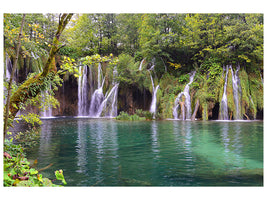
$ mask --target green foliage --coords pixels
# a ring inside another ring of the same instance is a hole
[[[18,186],[29,187],[52,186],[59,186],[54,184],[48,178],[44,178],[36,169],[30,167],[30,163],[25,157],[25,153],[24,155],[23,148],[19,145],[15,145],[11,142],[13,141],[5,140],[4,149],[4,177],[3,175],[4,186]],[[57,180],[61,180],[63,184],[67,184],[64,178],[62,170],[60,170],[55,172]]]
[[[116,118],[116,120],[126,120],[124,121],[128,120],[127,121],[131,120],[130,115],[127,113],[123,111],[121,112],[120,113]]]
[[[153,113],[149,112],[150,111],[145,111],[141,109],[137,109],[135,112],[137,113],[135,114],[142,118],[145,118],[147,120],[153,120]],[[157,119],[157,116],[156,117]]]
[[[147,75],[145,71],[139,71],[139,65],[140,63],[134,61],[134,58],[127,54],[120,54],[118,58],[119,61],[117,66],[118,74],[117,81],[120,82],[121,85],[125,84],[128,85],[134,85],[138,87],[139,89],[148,88],[151,86],[151,82],[149,77],[148,74]]]
[[[33,126],[30,130],[28,130],[23,133],[21,132],[15,134],[17,135],[10,137],[15,139],[17,143],[19,143],[24,149],[33,147],[39,143],[37,142],[40,137],[40,128],[38,127]]]
[[[68,184],[67,183],[65,180],[63,173],[63,171],[61,170],[57,170],[55,171],[55,175],[57,179],[57,180],[61,180],[64,185]]]
[[[80,61],[81,61],[83,65],[89,65],[87,66],[93,65],[97,63],[109,62],[107,63],[111,64],[109,65],[116,66],[118,62],[118,58],[116,57],[114,58],[112,53],[108,56],[101,56],[98,54],[93,55],[91,56],[87,56],[80,59]]]
[[[146,118],[144,117],[140,117],[140,116],[136,114],[132,115],[130,115],[127,113],[123,111],[116,117],[116,120],[132,121],[139,121],[146,120]]]
[[[161,89],[158,93],[159,111],[164,118],[172,117],[172,108],[174,100],[178,93],[182,91],[189,78],[188,73],[197,68],[195,80],[190,87],[192,103],[198,98],[202,106],[206,103],[220,103],[223,89],[222,65],[234,65],[241,64],[240,77],[242,89],[242,113],[248,111],[254,115],[258,109],[263,109],[263,86],[260,80],[259,70],[263,70],[263,14],[232,14],[228,13],[212,14],[170,14],[166,13],[154,14],[99,14],[79,14],[72,22],[62,37],[66,46],[60,49],[61,61],[61,68],[56,75],[52,74],[41,86],[37,84],[28,92],[37,93],[39,89],[43,90],[49,90],[49,94],[53,97],[53,92],[62,84],[62,75],[65,80],[72,74],[78,78],[78,65],[81,60],[82,65],[94,66],[98,63],[102,63],[105,74],[105,80],[104,91],[109,91],[108,87],[113,79],[112,71],[117,66],[118,75],[115,80],[120,82],[120,87],[127,86],[136,87],[140,90],[146,89],[152,91],[150,75],[147,69],[153,61],[155,72],[153,76],[155,83],[159,83]],[[21,50],[18,64],[21,71],[32,71],[40,73],[46,61],[47,54],[52,42],[57,23],[55,19],[55,14],[27,14],[23,35]],[[4,47],[5,59],[15,60],[15,43],[18,33],[22,14],[4,14]],[[34,99],[28,100],[24,105],[16,105],[16,107],[23,109],[30,105],[40,106],[44,110],[48,104],[41,103],[41,95]],[[230,74],[228,79],[229,111],[234,112],[234,104],[232,94]],[[46,102],[50,101],[56,106],[56,100],[45,95]],[[138,70],[140,61],[145,58],[142,70]],[[13,91],[17,89],[17,85],[12,85]]]
[[[159,107],[158,109],[161,114],[160,118],[164,118],[164,119],[173,117],[172,111],[176,95],[180,92],[181,92],[183,86],[180,82],[181,79],[175,77],[169,74],[164,74],[160,80],[160,86],[161,90],[158,92],[159,100]]]
[[[29,71],[38,72],[42,71],[43,66],[46,61],[47,57],[47,51],[49,51],[56,28],[55,14],[26,14],[25,23],[22,34],[21,47],[19,57],[18,68],[22,71]],[[4,41],[5,51],[11,59],[15,59],[15,53],[16,39],[18,35],[20,24],[22,18],[22,14],[14,14],[6,13],[4,16]]]
[[[71,58],[64,56],[63,58],[63,62],[61,66],[60,65],[60,70],[57,71],[57,74],[60,75],[70,74],[74,75],[74,77],[78,78],[80,76],[79,71],[76,66],[75,60]]]
[[[34,126],[36,122],[38,125],[41,125],[42,123],[39,117],[41,116],[38,115],[33,113],[29,113],[26,115],[20,115],[19,117],[21,118],[26,122],[30,124],[32,124],[32,126]]]
[[[263,84],[260,79],[260,75],[259,72],[257,73],[249,73],[248,76],[251,97],[254,103],[255,107],[257,107],[257,109],[263,109]]]

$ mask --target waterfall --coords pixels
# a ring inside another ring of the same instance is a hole
[[[49,96],[49,92],[47,91],[43,91],[42,94],[42,101],[45,102],[47,97],[48,97],[48,106],[44,108],[44,109],[41,113],[41,117],[46,118],[52,117],[53,116],[52,113],[52,107],[49,101],[51,97]],[[51,85],[49,86],[50,88],[51,90]]]
[[[225,81],[224,86],[224,90],[221,102],[220,109],[220,115],[219,119],[222,120],[229,120],[228,115],[228,111],[227,96],[227,82],[229,67],[227,64],[226,68]],[[224,70],[225,72],[225,68],[224,66]]]
[[[108,117],[116,117],[117,115],[117,99],[118,89],[119,83],[116,83],[107,95],[99,107],[97,112],[96,117],[100,117],[102,113],[103,112],[104,112],[103,116]]]
[[[87,108],[88,98],[87,77],[87,67],[86,65],[84,66],[79,66],[79,74],[82,74],[79,76],[78,83],[78,116],[84,116],[88,115]]]
[[[6,53],[6,66],[4,74],[5,74],[5,78],[9,81],[11,76],[11,73],[10,73],[12,70],[12,63],[8,55]]]
[[[99,84],[99,83],[97,84],[101,86],[100,87],[94,91],[93,95],[92,95],[89,111],[89,116],[92,117],[99,117],[98,115],[98,111],[101,104],[104,99],[103,89],[104,79],[102,83],[103,84]],[[99,78],[98,80],[100,80]]]
[[[150,108],[150,112],[153,113],[154,117],[155,117],[156,110],[157,96],[157,91],[159,87],[159,85],[155,86],[157,87],[155,88],[153,79],[151,74],[149,71],[151,80],[153,92],[152,96],[152,100]],[[152,68],[154,65],[151,67]]]
[[[94,92],[92,95],[89,111],[89,116],[91,117],[95,117],[97,118],[102,116],[107,117],[113,117],[117,116],[117,98],[119,82],[117,84],[114,78],[117,76],[117,70],[115,66],[113,72],[113,86],[109,93],[107,93],[104,97],[103,91],[103,87],[105,79],[102,73],[101,65],[99,62],[98,69],[98,87]],[[101,84],[101,80],[102,78],[102,82]]]
[[[232,68],[232,66],[230,66],[230,67],[232,74],[232,79],[233,91],[234,101],[236,113],[235,118],[236,120],[241,119],[242,119],[242,116],[240,110],[241,107],[240,102],[240,95],[242,95],[242,93],[240,85],[240,80],[238,76],[238,73],[240,69],[240,66],[238,65],[235,74]]]
[[[99,63],[98,66],[98,88],[102,87],[101,86],[101,77],[103,80],[103,77],[101,63]],[[102,85],[103,85],[103,84],[102,83]]]
[[[193,71],[190,76],[190,80],[188,84],[185,87],[183,92],[179,93],[176,99],[175,100],[175,104],[173,109],[173,113],[174,119],[178,119],[178,113],[177,111],[179,107],[179,102],[181,102],[183,94],[185,98],[185,99],[186,114],[184,113],[185,111],[183,108],[182,111],[182,119],[190,119],[191,115],[191,98],[189,92],[189,87],[190,85],[193,81],[196,71]]]
[[[98,110],[104,98],[103,90],[104,78],[101,85],[101,78],[103,77],[102,72],[101,63],[99,63],[98,68],[98,81],[97,83],[98,87],[94,92],[91,99],[89,110],[89,116],[92,117],[98,117],[97,114],[98,114]]]
[[[145,57],[141,62],[139,67],[139,71],[142,70],[142,66],[145,59]]]
[[[87,116],[97,118],[101,116],[108,117],[113,117],[117,116],[117,103],[118,89],[119,83],[115,82],[115,78],[118,72],[116,67],[114,67],[113,74],[113,79],[112,84],[113,86],[109,93],[107,93],[104,97],[103,88],[105,82],[105,78],[103,75],[101,63],[98,64],[97,77],[97,87],[94,91],[94,82],[91,67],[85,66],[80,66],[79,71],[81,75],[78,81],[78,116]],[[90,105],[88,105],[89,101],[90,100]],[[91,100],[88,97],[91,96]]]
[[[12,70],[12,64],[10,59],[8,55],[6,53],[6,61],[5,66],[7,67],[3,68],[4,70],[4,77],[6,81],[9,81],[11,76],[10,70],[11,72]],[[8,89],[4,87],[4,98],[5,96],[4,100],[4,104],[6,104],[7,90]],[[10,69],[11,67],[11,71]]]

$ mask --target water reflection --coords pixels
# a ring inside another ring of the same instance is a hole
[[[241,171],[247,174],[251,172],[255,174],[263,168],[262,147],[262,138],[263,128],[262,124],[223,123],[219,122],[156,121],[148,122],[119,122],[112,120],[75,119],[67,120],[44,120],[39,145],[33,156],[39,155],[37,160],[43,165],[39,167],[45,167],[53,161],[54,165],[47,172],[52,173],[49,177],[54,178],[54,169],[62,169],[69,186],[93,186],[102,186],[149,185],[157,186],[210,185],[223,184],[241,185],[239,178]],[[246,184],[252,183],[246,180]],[[260,180],[256,184],[261,184]]]
[[[156,120],[155,122],[154,120],[151,124],[151,130],[152,134],[151,132],[152,147],[152,151],[154,155],[154,158],[159,158],[159,152],[160,152],[159,148],[158,133],[158,128]]]
[[[40,143],[38,153],[39,151],[38,158],[38,159],[45,160],[45,164],[50,164],[49,161],[48,157],[54,157],[56,152],[56,147],[51,144],[53,144],[51,140],[52,134],[53,134],[52,127],[53,126],[52,121],[46,121],[44,126],[42,126],[41,130]]]
[[[80,173],[90,172],[88,178],[92,180],[92,183],[101,183],[105,179],[106,175],[105,169],[106,167],[113,168],[113,171],[118,169],[118,160],[116,159],[118,156],[117,149],[118,151],[117,132],[117,127],[114,123],[106,121],[96,120],[89,123],[84,121],[79,120],[78,123],[77,130],[78,134],[77,139],[77,165],[80,169],[76,171]]]
[[[187,178],[182,178],[182,181],[180,177],[178,180],[184,182],[185,185],[189,185],[194,181],[195,167],[194,156],[193,158],[192,141],[193,138],[192,133],[192,125],[190,122],[182,121],[174,121],[173,124],[173,131],[175,145],[177,153],[176,152],[177,157],[177,161],[176,168],[178,165],[180,170],[176,172],[178,177],[182,176]]]
[[[78,131],[77,129],[78,134],[76,150],[78,155],[77,156],[77,164],[78,168],[77,172],[80,173],[85,173],[86,171],[86,165],[88,161],[87,162],[88,157],[87,152],[87,136],[84,125],[83,121],[79,121],[77,122],[78,127],[77,125]]]

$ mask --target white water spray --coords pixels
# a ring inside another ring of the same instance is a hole
[[[153,113],[154,118],[155,116],[156,111],[157,97],[157,91],[159,87],[159,85],[155,86],[157,87],[155,88],[153,79],[151,74],[150,72],[150,76],[152,85],[153,92],[152,96],[152,100],[150,108],[150,112]]]
[[[87,79],[87,66],[80,66],[79,69],[79,74],[82,74],[79,76],[78,83],[78,116],[84,116],[88,114],[87,111],[87,104],[88,100],[87,95],[88,97]]]
[[[184,111],[180,114],[182,114],[182,119],[190,119],[191,115],[191,98],[189,92],[189,87],[190,85],[193,81],[196,71],[193,71],[190,76],[190,80],[188,84],[185,87],[183,92],[179,93],[176,99],[175,100],[175,104],[173,109],[173,113],[174,119],[178,119],[178,114],[179,102],[181,102],[183,95],[185,98],[185,106],[186,110],[181,110]],[[184,113],[185,112],[187,113]]]
[[[142,70],[142,66],[145,59],[145,57],[141,62],[139,66],[139,71]]]
[[[222,120],[229,120],[228,113],[227,95],[227,84],[228,76],[229,66],[227,65],[225,70],[225,66],[224,68],[224,72],[226,70],[225,79],[224,87],[224,91],[221,102],[220,109],[220,115],[219,119]]]
[[[238,76],[238,73],[240,69],[240,66],[238,65],[235,74],[232,68],[232,66],[230,66],[230,67],[232,74],[232,78],[233,92],[235,107],[236,112],[235,116],[235,120],[237,120],[242,119],[242,115],[240,109],[241,105],[240,104],[240,96],[242,92],[241,89],[240,84],[240,80]]]

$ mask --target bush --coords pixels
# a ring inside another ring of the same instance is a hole
[[[130,120],[130,115],[127,113],[123,111],[121,112],[120,113],[116,118],[116,120]]]
[[[120,120],[131,121],[137,121],[146,120],[146,118],[144,117],[142,117],[136,114],[132,115],[130,115],[127,113],[123,111],[116,117],[116,120]]]
[[[47,178],[43,178],[41,174],[35,169],[30,167],[30,163],[25,157],[25,155],[21,146],[22,145],[16,145],[12,143],[12,140],[5,140],[4,149],[4,174],[3,178],[4,186],[26,186],[31,187],[36,186],[34,187],[45,186],[59,186],[52,183],[52,181]],[[63,170],[58,170],[60,171],[55,171],[55,175],[58,181],[60,179],[65,186],[66,182],[63,175]]]

